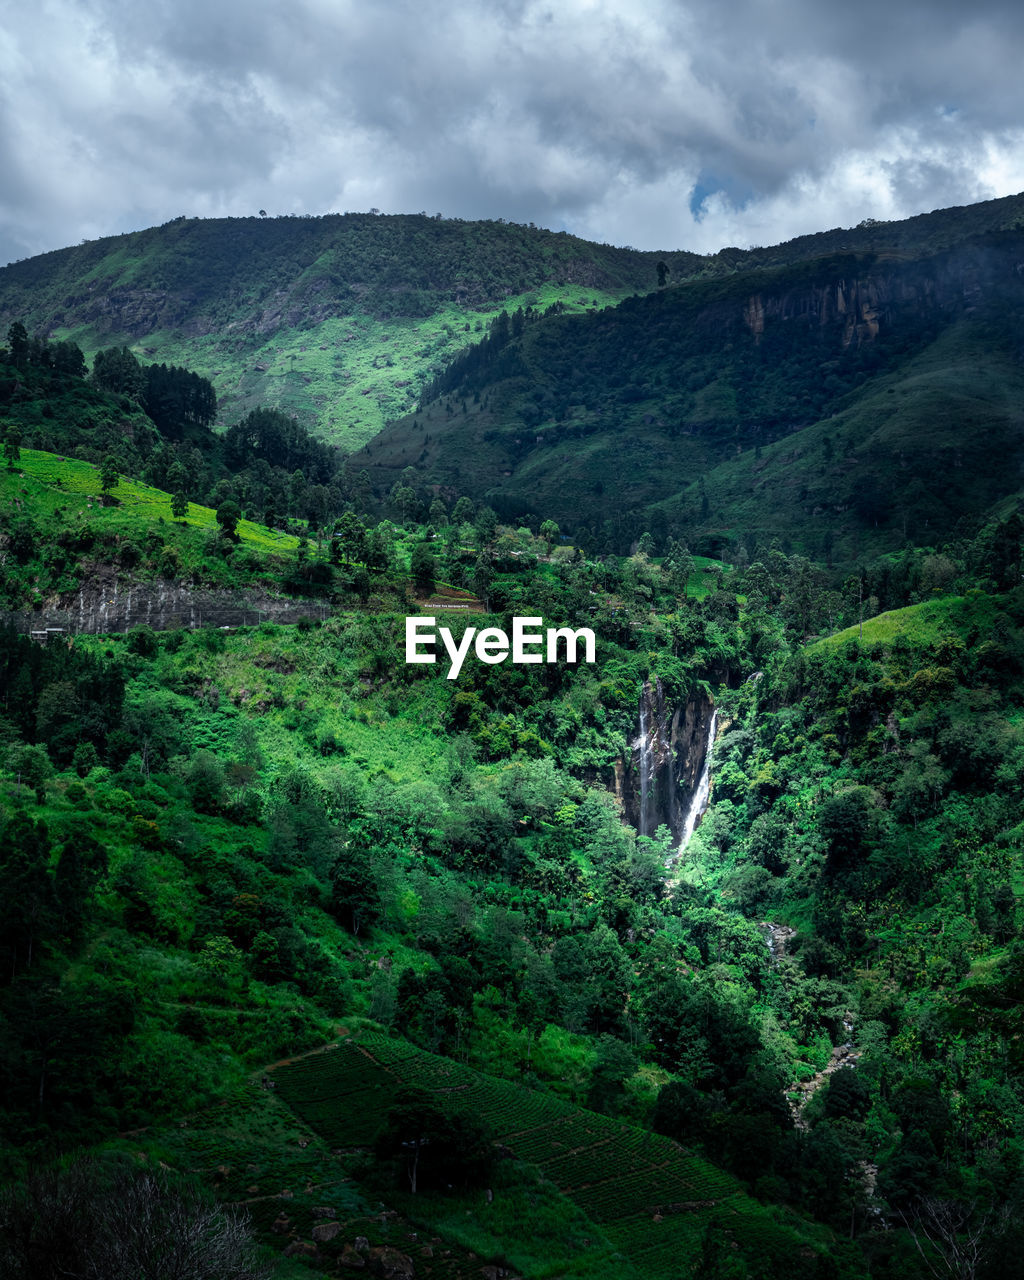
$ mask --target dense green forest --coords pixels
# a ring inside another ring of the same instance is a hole
[[[787,1274],[800,1239],[851,1274],[916,1275],[914,1236],[943,1251],[928,1214],[953,1207],[995,1260],[1014,1242],[1021,1117],[1015,1082],[1022,607],[1019,590],[980,589],[965,563],[953,566],[946,593],[810,644],[798,592],[808,567],[779,553],[741,576],[637,556],[601,566],[500,525],[492,530],[492,608],[598,625],[598,667],[467,667],[457,683],[403,662],[400,615],[341,612],[325,625],[157,635],[149,631],[43,647],[8,632],[3,660],[6,730],[4,988],[6,1172],[83,1144],[144,1153],[218,1185],[216,1143],[166,1159],[178,1120],[223,1097],[241,1110],[232,1142],[245,1146],[247,1073],[338,1036],[385,1032],[546,1097],[669,1136],[730,1174],[771,1213],[746,1200],[735,1230],[703,1208],[693,1260],[741,1240],[742,1274]],[[720,712],[713,805],[677,862],[666,829],[642,838],[622,822],[606,785],[609,764],[633,740],[640,687],[657,679],[675,703],[711,686]],[[356,1218],[375,1195],[438,1232],[451,1209],[425,1161],[415,1202],[398,1169],[389,1187],[385,1145],[376,1164],[345,1169],[364,1197],[349,1207]],[[455,1189],[475,1215],[468,1246],[507,1256],[501,1228],[477,1211],[484,1186],[515,1201],[552,1155],[540,1148],[526,1162],[509,1139],[513,1162]],[[612,1222],[597,1218],[586,1274],[628,1274]],[[933,555],[887,565],[893,599],[917,595]],[[425,1120],[435,1103],[396,1096],[388,1124]],[[766,945],[764,920],[797,930],[775,958]],[[365,1111],[361,1102],[348,1121],[330,1106],[335,1144]],[[837,1045],[850,1043],[848,1064],[824,1077]],[[788,1102],[806,1081],[819,1085],[802,1108]],[[851,583],[834,625],[856,613]],[[816,1237],[801,1213],[833,1229]],[[473,1127],[446,1140],[482,1142]],[[588,1212],[572,1198],[557,1213]]]
[[[1014,446],[1012,287],[965,316],[916,326],[914,308],[840,351],[823,378],[822,351],[764,327],[764,373],[750,383],[766,432],[739,449],[782,469],[787,396],[811,396],[800,483],[830,485],[879,445],[870,431],[924,430],[918,407],[883,415],[875,401],[904,384],[932,395],[932,488],[900,507],[884,492],[854,514],[878,538],[801,534],[803,498],[777,482],[772,516],[722,468],[709,469],[695,505],[650,502],[613,527],[540,500],[518,513],[472,481],[473,445],[463,436],[467,484],[441,483],[423,459],[395,468],[345,458],[280,409],[250,405],[227,427],[210,378],[114,344],[93,354],[12,320],[0,361],[0,576],[9,625],[0,630],[0,1182],[0,1272],[18,1278],[148,1275],[154,1250],[183,1276],[333,1276],[361,1267],[383,1276],[751,1277],[1012,1278],[1022,1270],[1024,1118],[1020,1056],[1024,626],[1021,519],[1007,450]],[[474,395],[497,396],[494,369],[543,382],[577,326],[594,336],[588,376],[621,397],[661,315],[681,365],[710,356],[686,345],[693,296],[668,273],[664,288],[596,318],[505,312],[425,395],[415,419],[470,420]],[[596,633],[596,662],[522,664],[467,659],[460,673],[405,661],[405,618],[432,615],[455,634],[527,617]],[[112,630],[44,629],[73,599],[231,589],[258,603],[286,602],[298,621],[235,626],[140,625],[119,614]],[[988,447],[971,441],[940,372],[979,356],[990,335]],[[692,282],[707,306],[749,295],[761,261]],[[711,790],[686,843],[657,806],[690,807],[706,767]],[[926,496],[953,470],[965,479],[940,520]],[[950,215],[912,267],[934,280]],[[700,448],[736,451],[716,426]],[[827,274],[820,262],[797,267],[813,287]]]
[[[660,550],[681,531],[704,554],[732,553],[753,536],[768,544],[774,537],[816,559],[849,563],[913,542],[933,543],[936,531],[972,518],[1019,490],[1021,414],[1019,231],[1006,231],[912,258],[848,252],[668,286],[587,315],[544,315],[527,308],[497,318],[484,341],[453,360],[425,390],[419,409],[394,422],[354,457],[378,486],[388,485],[409,464],[427,481],[452,486],[513,519],[534,511],[554,518],[594,549],[622,554],[648,529]]]

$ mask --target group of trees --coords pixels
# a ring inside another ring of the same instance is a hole
[[[657,1128],[725,1165],[765,1198],[798,1205],[871,1244],[874,1210],[860,1162],[874,1161],[887,1209],[923,1232],[924,1194],[975,1213],[1012,1201],[1024,1116],[1004,1065],[1012,1051],[1017,968],[999,955],[1015,938],[1019,910],[1009,878],[1019,745],[1013,724],[1024,651],[1018,595],[974,596],[939,639],[909,635],[886,651],[823,647],[790,655],[785,597],[802,568],[771,553],[740,596],[689,586],[688,553],[679,545],[660,567],[644,554],[604,566],[558,550],[552,528],[532,536],[531,557],[501,548],[506,533],[464,503],[441,528],[491,536],[492,590],[511,609],[593,621],[601,633],[602,670],[473,665],[453,688],[401,663],[383,619],[306,630],[300,650],[274,629],[244,637],[136,632],[121,642],[41,648],[8,632],[0,668],[9,769],[1,784],[14,811],[0,833],[2,876],[13,887],[2,933],[0,1013],[9,1047],[4,1125],[14,1151],[38,1134],[97,1134],[112,1111],[125,1128],[196,1092],[210,1028],[203,1006],[258,1003],[266,1020],[240,1019],[231,1035],[238,1054],[271,1057],[281,1039],[315,1042],[319,1015],[358,1010],[424,1046]],[[656,673],[674,705],[717,669],[732,687],[718,690],[731,727],[715,746],[715,797],[674,883],[665,872],[671,837],[637,838],[592,778],[633,738],[639,682]],[[393,1113],[376,1153],[400,1184],[442,1189],[493,1155],[482,1132],[413,1098]],[[415,739],[419,716],[455,735],[437,763],[410,771],[366,759],[360,714]],[[794,1080],[822,1069],[852,1028],[860,1059],[819,1087],[796,1128],[784,1095]],[[812,922],[773,963],[756,922],[794,902]],[[352,515],[337,530],[338,563],[369,570],[374,532]],[[181,957],[182,987],[147,996],[142,950]],[[372,974],[325,939],[341,928],[355,957],[367,945],[402,958]],[[958,994],[971,955],[991,957],[990,978]],[[299,660],[309,682],[302,705],[286,696],[289,666]],[[70,963],[101,966],[89,994],[65,976]],[[167,1003],[188,995],[174,1024],[175,1057],[165,1055]],[[644,604],[611,610],[600,601],[611,588]],[[766,649],[754,616],[774,617],[776,642]],[[992,1213],[986,1249],[1016,1221]],[[150,1071],[126,1097],[125,1071]],[[659,1093],[649,1086],[651,1068],[669,1074]],[[225,720],[220,698],[236,701],[241,714]],[[998,1115],[982,1101],[993,1088],[1002,1100]],[[957,1095],[974,1100],[970,1116],[956,1110]],[[990,638],[968,648],[972,627]]]
[[[16,462],[22,446],[72,454],[143,479],[172,493],[183,516],[188,501],[219,507],[229,499],[254,518],[276,527],[300,521],[316,530],[341,513],[350,502],[368,498],[366,486],[346,478],[338,451],[315,439],[296,419],[275,409],[254,409],[221,437],[211,430],[217,415],[217,399],[211,381],[187,369],[163,364],[144,364],[125,346],[97,351],[90,373],[80,350],[72,343],[53,343],[29,337],[20,321],[10,326],[7,349],[0,349],[0,406],[6,406],[5,457],[9,468]]]
[[[84,377],[87,371],[86,361],[80,348],[75,343],[66,341],[51,342],[37,337],[30,337],[23,323],[15,320],[9,327],[7,334],[7,349],[13,369],[23,374],[32,368],[49,371],[66,379]]]

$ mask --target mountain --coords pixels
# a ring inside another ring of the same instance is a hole
[[[261,407],[223,435],[210,430],[211,397],[199,376],[108,353],[89,374],[75,342],[14,331],[1,358],[0,591],[16,625],[0,631],[0,1275],[17,1280],[165,1272],[200,1240],[204,1274],[494,1277],[918,1280],[940,1274],[1008,1280],[1024,1255],[1024,1090],[1021,1086],[1024,905],[1024,523],[1018,510],[1021,238],[1012,201],[693,262],[663,256],[665,284],[596,314],[498,313],[479,343],[434,376],[420,409],[347,464],[285,416]],[[595,660],[503,661],[501,636],[517,615],[593,631]],[[463,667],[406,661],[407,615],[439,612]],[[552,523],[503,521],[466,494],[557,516],[582,536],[569,546]],[[633,555],[603,555],[646,531]]]
[[[1024,310],[1024,197],[978,206],[973,220],[959,210],[813,238],[743,256],[728,274],[692,277],[588,316],[515,314],[492,329],[486,341],[456,358],[429,389],[418,411],[390,425],[356,456],[383,490],[410,464],[423,481],[486,501],[501,514],[541,513],[602,545],[621,550],[648,528],[660,543],[671,533],[713,555],[752,537],[766,543],[775,536],[810,555],[850,560],[914,541],[927,544],[962,518],[972,519],[1019,489],[1022,459],[1020,319]]]
[[[185,366],[211,379],[220,402],[222,423],[231,423],[257,405],[281,408],[347,449],[362,443],[415,403],[422,385],[447,359],[480,336],[487,321],[504,306],[596,308],[656,284],[658,255],[594,244],[560,232],[503,222],[475,222],[415,215],[344,214],[319,217],[176,219],[157,228],[93,241],[12,264],[0,271],[0,327],[20,320],[32,335],[76,341],[86,352],[127,344],[142,362]],[[704,261],[691,253],[669,256],[681,273]]]
[[[182,365],[211,380],[218,399],[220,428],[262,405],[283,410],[343,450],[356,449],[351,474],[365,467],[381,494],[411,465],[424,489],[468,495],[510,518],[534,512],[607,549],[627,550],[646,529],[661,548],[673,534],[709,556],[777,538],[791,550],[849,563],[983,515],[1016,492],[1020,461],[1019,337],[1024,197],[1011,197],[894,222],[869,222],[748,251],[638,253],[517,224],[358,214],[303,218],[178,219],[161,227],[57,251],[0,269],[0,326],[17,321],[51,342],[74,341],[89,352],[125,343],[144,365]]]

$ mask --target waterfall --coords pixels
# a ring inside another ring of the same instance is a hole
[[[708,733],[702,771],[687,813],[682,836],[678,850],[678,855],[684,851],[699,821],[707,807],[710,792],[711,764],[717,724],[717,710],[712,713]]]
[[[786,956],[789,943],[796,934],[796,930],[790,926],[769,921],[758,922],[758,927],[764,934],[767,948],[771,958],[770,962],[773,968],[780,958]]]
[[[652,766],[652,755],[648,738],[647,725],[646,687],[641,691],[639,717],[640,721],[640,733],[633,745],[639,751],[640,796],[639,835],[648,835],[647,820],[648,803]]]

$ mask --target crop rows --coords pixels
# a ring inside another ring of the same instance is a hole
[[[316,1097],[325,1094],[340,1095],[374,1075],[373,1064],[353,1045],[344,1043],[320,1053],[311,1054],[273,1069],[279,1087],[285,1086],[290,1097]]]
[[[619,1220],[610,1231],[621,1251],[629,1257],[639,1273],[645,1275],[678,1274],[680,1259],[693,1257],[699,1254],[701,1237],[705,1223],[704,1214],[686,1213],[656,1221],[654,1215],[644,1211]]]
[[[520,1098],[506,1098],[495,1110],[495,1127],[502,1135],[503,1141],[521,1158],[536,1164],[536,1157],[560,1148],[560,1144],[568,1145],[572,1140],[571,1130],[572,1116],[564,1112],[562,1104],[554,1100],[539,1098],[535,1100]]]
[[[660,1206],[689,1199],[688,1190],[667,1166],[651,1166],[627,1170],[612,1163],[601,1170],[602,1181],[573,1185],[569,1192],[590,1216],[601,1222],[608,1222],[628,1214],[632,1206],[639,1207],[654,1213]]]
[[[393,1072],[406,1085],[415,1085],[443,1095],[442,1100],[484,1116],[501,1141],[512,1145],[512,1136],[523,1130],[543,1131],[564,1115],[569,1108],[558,1100],[543,1097],[506,1081],[486,1077],[466,1067],[415,1049],[402,1042],[393,1040],[376,1040],[366,1044],[365,1048],[382,1067]],[[514,1146],[518,1154],[518,1141]]]
[[[564,1104],[499,1081],[480,1081],[466,1093],[466,1099],[479,1110],[487,1114],[492,1125],[504,1141],[512,1146],[512,1136],[525,1130],[548,1126],[560,1119],[564,1112]]]
[[[392,1071],[403,1079],[403,1083],[420,1087],[431,1091],[454,1090],[465,1091],[474,1084],[473,1074],[459,1065],[443,1059],[426,1058],[412,1061],[407,1057],[390,1056],[380,1052],[375,1045],[372,1050],[372,1057],[384,1068]]]
[[[506,1081],[492,1079],[395,1039],[370,1037],[361,1048],[345,1043],[328,1053],[311,1056],[278,1071],[283,1095],[327,1140],[357,1145],[356,1133],[371,1134],[379,1126],[397,1084],[421,1086],[485,1117],[498,1139],[522,1158],[540,1167],[546,1176],[581,1205],[595,1220],[608,1222],[634,1211],[639,1205],[653,1213],[663,1204],[718,1200],[736,1190],[733,1179],[688,1156],[667,1139],[529,1091]]]
[[[434,1093],[440,1101],[473,1111],[487,1122],[498,1141],[535,1166],[649,1276],[675,1274],[680,1258],[693,1257],[708,1217],[726,1214],[730,1232],[768,1256],[783,1256],[794,1247],[794,1235],[741,1194],[735,1179],[685,1152],[668,1139],[477,1072],[394,1039],[374,1035],[358,1046],[349,1043],[276,1070],[281,1094],[309,1124],[333,1144],[367,1145],[381,1122],[397,1087],[415,1085]]]
[[[335,1146],[364,1146],[370,1143],[382,1123],[397,1087],[397,1081],[377,1068],[372,1060],[355,1046],[344,1043],[325,1053],[315,1054],[278,1068],[274,1073],[280,1094],[308,1124]]]

